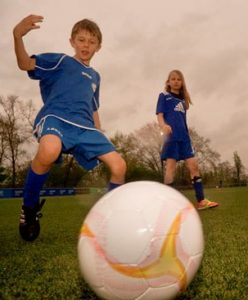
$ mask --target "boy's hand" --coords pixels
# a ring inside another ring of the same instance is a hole
[[[29,15],[28,17],[24,18],[21,22],[16,25],[13,31],[14,37],[17,38],[23,37],[25,35],[31,30],[40,28],[40,26],[35,23],[43,22],[43,18],[42,16],[34,15]]]

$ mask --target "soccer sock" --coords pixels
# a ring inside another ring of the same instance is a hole
[[[33,207],[39,202],[40,192],[48,176],[49,172],[40,175],[33,172],[32,168],[30,166],[30,168],[27,175],[24,187],[23,196],[23,204],[26,206]]]
[[[123,184],[112,183],[114,182],[109,182],[108,189],[108,191],[110,191],[122,185]]]
[[[199,202],[205,198],[204,195],[202,180],[203,179],[199,176],[195,176],[194,178],[193,176],[192,183],[193,187],[195,191],[195,195],[198,202]]]

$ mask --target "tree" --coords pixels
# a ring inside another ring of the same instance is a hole
[[[163,138],[161,134],[160,129],[157,123],[156,122],[152,122],[147,124],[134,132],[132,135],[136,142],[139,155],[142,162],[147,168],[161,175],[161,164],[160,153],[162,146],[163,142]]]
[[[6,172],[5,168],[0,165],[0,185],[7,177],[7,176],[5,172]]]
[[[224,185],[231,185],[233,182],[233,175],[232,177],[233,171],[233,166],[231,166],[230,162],[226,161],[219,163],[217,166],[215,174],[215,179],[216,185],[218,185],[220,187]]]
[[[46,182],[46,187],[74,187],[78,186],[79,183],[82,178],[87,172],[87,171],[77,164],[73,156],[65,154],[63,156],[63,162],[60,164],[54,164],[50,171],[48,179]]]
[[[111,139],[112,142],[115,146],[117,150],[122,156],[126,162],[127,166],[127,168],[126,181],[130,181],[133,180],[133,174],[138,166],[139,166],[141,162],[140,161],[141,156],[138,150],[137,146],[137,142],[135,138],[131,134],[127,135],[117,132]],[[109,172],[104,165],[102,166],[101,167],[103,172],[107,173],[107,180],[109,177]]]
[[[30,141],[31,137],[32,128],[31,126],[34,112],[34,108],[31,101],[28,103],[23,103],[19,100],[17,96],[12,95],[7,97],[0,96],[0,120],[1,128],[0,149],[1,159],[10,167],[11,173],[11,184],[14,188],[16,184],[16,178],[19,165],[25,161],[25,157],[27,156],[27,152],[23,147]]]
[[[5,126],[4,125],[4,120],[1,119],[1,116],[0,118],[0,164],[2,164],[4,160],[6,153],[6,145],[7,147],[6,136],[4,130]]]
[[[210,171],[208,170],[214,171],[217,165],[220,161],[220,154],[212,149],[211,150],[210,144],[210,140],[199,135],[194,128],[189,128],[189,131],[192,142],[200,168],[205,171]]]
[[[233,154],[234,164],[235,173],[234,174],[235,183],[238,185],[240,185],[241,181],[241,176],[243,172],[244,168],[244,167],[241,160],[240,156],[239,156],[237,151],[236,150]]]
[[[155,121],[147,124],[130,134],[126,135],[118,132],[111,140],[116,147],[117,151],[121,153],[127,164],[128,169],[127,174],[127,181],[135,180],[148,179],[159,181],[161,181],[163,176],[163,169],[160,157],[161,148],[164,142],[159,126]],[[210,148],[210,140],[200,136],[194,129],[189,129],[192,141],[203,177],[213,183],[215,181],[214,177],[217,171],[217,167],[220,160],[220,154]],[[189,175],[184,163],[178,163],[175,181],[177,185],[188,185],[190,181]]]

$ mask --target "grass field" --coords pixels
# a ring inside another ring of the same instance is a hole
[[[77,256],[77,242],[79,230],[83,220],[90,208],[96,202],[96,197],[92,195],[84,195],[80,196],[48,198],[43,210],[44,216],[41,220],[42,231],[39,238],[34,243],[28,243],[21,240],[18,233],[17,227],[19,216],[21,199],[0,199],[0,299],[8,300],[17,299],[29,300],[44,299],[74,300],[81,299],[89,300],[94,299],[99,299],[88,287],[83,280],[79,272]],[[219,208],[200,212],[204,230],[205,240],[205,250],[202,264],[192,283],[188,288],[177,300],[213,300],[217,299],[224,300],[248,300],[248,188],[226,188],[222,189],[212,189],[206,190],[207,197],[221,203]],[[184,194],[189,198],[193,199],[193,193],[190,191]]]

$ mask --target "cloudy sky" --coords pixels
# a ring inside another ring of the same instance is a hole
[[[168,72],[172,69],[180,69],[184,73],[187,85],[194,104],[188,112],[188,125],[196,129],[199,134],[210,139],[212,148],[221,154],[222,161],[227,160],[233,163],[233,152],[237,151],[246,167],[248,168],[248,140],[247,136],[248,122],[248,49],[247,36],[248,20],[247,16],[248,0],[180,0],[176,1],[162,0],[145,1],[141,0],[72,0],[68,1],[50,0],[35,1],[31,0],[0,0],[0,29],[1,33],[0,48],[1,65],[0,70],[0,94],[5,96],[11,94],[19,95],[22,100],[32,99],[38,108],[42,105],[39,94],[38,82],[28,79],[26,73],[17,69],[13,48],[12,29],[22,18],[30,14],[38,14],[44,16],[44,20],[39,30],[33,31],[24,38],[29,54],[47,52],[62,52],[73,55],[69,42],[70,31],[75,22],[84,18],[90,18],[98,23],[103,33],[103,43],[101,51],[92,59],[92,66],[100,72],[102,78],[101,91],[101,106],[100,113],[103,127],[109,136],[113,135],[117,130],[124,133],[129,133],[156,119],[155,110],[158,94],[162,91]]]

